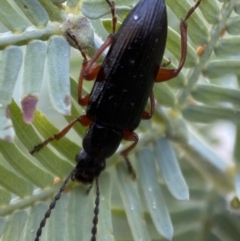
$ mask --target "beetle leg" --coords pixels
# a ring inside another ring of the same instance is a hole
[[[82,67],[78,82],[78,103],[82,106],[86,106],[88,103],[89,98],[89,94],[85,96],[82,96],[82,93],[83,79],[88,80],[93,80],[96,78],[101,67],[101,64],[95,64],[96,61],[100,56],[106,48],[110,46],[113,40],[113,35],[109,35],[107,39],[94,55],[91,60],[84,59],[82,65]]]
[[[133,144],[131,145],[119,154],[123,156],[125,160],[130,174],[132,174],[133,178],[136,179],[136,174],[133,167],[132,166],[130,161],[128,157],[130,151],[132,151],[134,149],[138,142],[138,135],[136,133],[132,132],[124,131],[123,134],[123,139],[127,141],[133,141]]]
[[[144,112],[142,114],[142,119],[148,120],[149,118],[150,120],[154,112],[155,108],[155,103],[154,94],[152,90],[149,97],[150,101],[150,112],[148,112],[144,110]]]
[[[83,75],[84,78],[90,74],[88,73],[92,71],[91,70],[94,65],[94,64],[98,58],[99,58],[106,48],[107,48],[112,44],[114,37],[113,33],[112,35],[111,33],[106,40],[94,55],[91,59],[91,60],[88,61],[85,69]]]
[[[66,35],[68,36],[66,36],[68,40],[70,39],[71,41],[76,47],[80,52],[84,60],[87,60],[87,58],[86,54],[82,49],[80,45],[79,45],[77,40],[75,36],[76,35],[71,34],[68,29],[66,32]]]
[[[117,20],[115,6],[115,2],[113,1],[106,0],[107,3],[110,7],[111,12],[112,16],[112,34],[109,35],[107,39],[90,60],[87,60],[87,58],[86,54],[79,45],[74,35],[72,35],[68,32],[66,32],[67,36],[69,37],[79,50],[80,51],[82,56],[83,56],[83,61],[81,71],[78,82],[78,102],[81,106],[85,106],[88,104],[89,98],[89,94],[82,97],[82,93],[83,79],[88,80],[93,80],[96,78],[101,67],[101,64],[95,64],[96,61],[102,54],[111,44],[113,40],[116,27]]]
[[[82,49],[77,40],[76,37],[67,31],[66,32],[67,36],[75,45],[80,52],[83,58],[83,61],[81,70],[78,81],[78,103],[82,106],[86,106],[88,103],[89,98],[89,94],[82,97],[82,93],[83,79],[88,80],[93,80],[96,78],[101,67],[101,64],[95,64],[95,62],[107,47],[111,44],[112,40],[110,42],[111,37],[108,37],[108,38],[96,53],[91,60],[88,60],[86,54]]]
[[[86,106],[88,103],[89,98],[89,94],[83,96],[82,93],[83,80],[94,80],[96,78],[99,71],[101,67],[101,64],[95,65],[92,66],[90,72],[89,70],[88,75],[84,75],[86,67],[87,66],[89,61],[85,59],[83,61],[81,70],[78,81],[78,103],[82,106]]]
[[[71,34],[67,31],[66,33],[67,35],[75,45],[80,52],[83,58],[82,69],[83,69],[82,77],[84,74],[84,79],[89,80],[94,80],[96,77],[101,66],[101,64],[92,64],[91,68],[92,69],[87,72],[89,73],[85,73],[85,71],[86,67],[89,62],[89,61],[86,54],[82,49],[80,45],[78,43],[75,36]]]
[[[30,151],[30,154],[34,154],[34,153],[39,151],[45,146],[49,143],[53,141],[54,140],[58,140],[65,136],[72,127],[78,122],[82,124],[84,126],[88,126],[93,122],[85,115],[81,115],[83,116],[80,116],[67,125],[62,131],[49,138],[45,140],[41,143],[34,147],[32,151]]]
[[[83,76],[85,79],[87,75],[88,76],[91,71],[92,67],[96,61],[105,50],[112,44],[116,30],[117,18],[116,14],[115,3],[114,1],[106,0],[107,4],[109,5],[112,17],[112,35],[111,33],[103,44],[98,50],[89,62],[88,62],[83,74]]]
[[[101,66],[100,64],[94,64],[92,65],[90,70],[88,70],[88,73],[85,73],[85,70],[87,65],[89,61],[86,54],[82,49],[77,40],[75,36],[73,35],[68,31],[66,31],[67,38],[71,40],[71,41],[76,47],[80,52],[83,58],[83,61],[80,75],[78,81],[78,103],[82,106],[86,106],[88,103],[89,95],[83,96],[82,95],[82,91],[83,79],[88,80],[93,80],[95,79],[97,75],[99,70],[100,70]],[[83,77],[84,75],[84,79]]]
[[[117,21],[116,11],[115,6],[115,2],[113,1],[110,2],[109,0],[106,0],[107,3],[110,7],[112,18],[112,33],[115,34]]]
[[[187,20],[192,14],[200,4],[202,0],[198,0],[193,7],[191,7],[189,11],[187,13],[184,19],[180,21],[180,25],[181,41],[181,57],[179,63],[179,65],[177,69],[167,69],[164,67],[160,67],[156,77],[155,82],[163,82],[171,79],[177,76],[183,67],[184,64],[186,60],[187,50]]]
[[[82,93],[83,79],[88,80],[93,80],[96,78],[101,67],[101,64],[95,64],[96,60],[98,59],[105,49],[111,45],[113,39],[113,35],[109,35],[107,39],[94,55],[91,60],[84,59],[82,65],[81,71],[78,82],[78,102],[81,106],[85,106],[88,104],[89,96],[90,95],[82,96]]]
[[[78,43],[74,35],[72,35],[68,32],[66,32],[68,37],[69,38],[70,38],[80,52],[83,58],[82,66],[78,81],[78,103],[82,106],[86,106],[88,103],[89,98],[89,94],[84,96],[82,96],[82,93],[83,79],[90,80],[94,80],[96,77],[101,66],[100,64],[91,66],[91,71],[90,69],[86,75],[85,71],[86,67],[89,61],[87,58],[86,54]]]
[[[164,67],[160,67],[156,77],[155,82],[164,82],[169,80],[177,76],[181,69],[181,67],[179,70],[179,66],[177,69],[167,69]]]

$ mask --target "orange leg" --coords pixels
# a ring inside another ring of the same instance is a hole
[[[108,48],[111,44],[113,40],[114,36],[113,34],[110,34],[107,39],[103,44],[98,50],[92,58],[93,59],[88,60],[86,54],[78,43],[74,35],[72,35],[68,32],[66,32],[67,35],[72,41],[80,52],[83,58],[83,61],[81,70],[78,81],[78,101],[79,105],[84,106],[88,105],[89,95],[90,94],[83,96],[82,93],[83,80],[95,80],[101,67],[101,64],[97,64],[95,63],[98,58],[99,58],[106,48]],[[110,7],[115,9],[115,5],[113,3],[113,8],[110,2],[109,3]],[[116,25],[114,21],[114,15],[113,16],[113,26],[117,26]],[[113,30],[115,31],[115,27],[114,28]]]
[[[144,110],[144,112],[142,114],[142,119],[146,120],[151,119],[152,116],[154,112],[155,108],[155,102],[153,90],[150,94],[149,98],[150,100],[150,112],[148,112]]]
[[[198,0],[194,6],[192,7],[191,8],[186,15],[184,20],[181,20],[180,24],[181,40],[181,56],[178,68],[176,69],[167,69],[164,67],[160,67],[158,72],[156,78],[155,82],[163,82],[171,79],[177,76],[183,67],[184,64],[186,59],[187,51],[187,20],[195,10],[200,4],[202,0]]]
[[[82,95],[83,80],[95,80],[101,67],[101,64],[94,64],[91,66],[91,70],[90,68],[86,74],[85,72],[86,68],[91,60],[84,59],[83,61],[81,70],[78,81],[78,101],[79,105],[84,106],[85,106],[88,104],[89,96],[90,96],[89,94],[85,95]]]
[[[81,106],[85,106],[88,104],[89,98],[89,94],[84,96],[82,94],[83,79],[88,80],[95,80],[101,67],[101,64],[96,64],[96,60],[99,58],[104,51],[106,49],[110,46],[113,40],[116,29],[117,19],[116,15],[115,2],[113,1],[106,0],[107,3],[110,7],[111,12],[112,16],[112,34],[109,35],[107,39],[103,44],[98,50],[92,58],[92,59],[88,60],[86,54],[78,43],[75,37],[68,32],[66,32],[67,35],[72,41],[76,46],[81,53],[83,60],[82,66],[80,74],[78,81],[78,102]]]
[[[124,136],[124,140],[129,141],[133,141],[133,144],[131,145],[120,153],[124,158],[126,162],[129,172],[130,173],[132,174],[134,179],[136,178],[136,174],[134,170],[128,157],[130,151],[132,151],[136,146],[138,142],[138,135],[136,133],[132,132],[125,131],[123,132]]]
[[[45,140],[41,143],[34,147],[32,151],[30,151],[31,154],[35,154],[34,153],[39,151],[45,146],[49,143],[53,141],[54,140],[58,140],[65,136],[72,127],[78,122],[82,124],[84,126],[88,126],[93,122],[85,115],[81,116],[80,116],[74,120],[68,125],[60,132],[56,134],[52,137],[49,138]]]
[[[82,91],[83,79],[88,80],[92,80],[96,78],[101,67],[100,63],[99,65],[95,64],[96,61],[102,54],[112,43],[116,29],[117,19],[116,15],[115,2],[113,1],[106,0],[107,4],[109,5],[112,16],[112,34],[109,35],[107,39],[94,55],[91,60],[88,61],[85,57],[82,66],[81,72],[79,77],[78,86],[78,103],[83,106],[85,106],[88,104],[89,96],[90,95],[82,96]]]
[[[78,82],[78,103],[82,106],[86,106],[88,103],[89,98],[89,94],[84,96],[82,96],[82,93],[83,79],[88,80],[95,80],[101,67],[101,64],[95,64],[96,61],[101,55],[104,51],[104,50],[110,46],[112,42],[114,37],[113,35],[109,35],[107,39],[90,60],[84,59],[83,61],[81,70]]]
[[[85,69],[84,70],[83,76],[84,78],[88,77],[91,72],[92,68],[93,68],[94,64],[96,61],[104,51],[106,49],[112,44],[116,30],[117,19],[116,12],[115,3],[114,1],[106,0],[107,4],[109,5],[112,17],[112,32],[108,37],[101,47],[98,50],[92,58],[87,64]]]

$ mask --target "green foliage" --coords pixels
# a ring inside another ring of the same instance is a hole
[[[100,187],[101,193],[98,232],[98,240],[110,241],[151,240],[157,241],[166,239],[181,240],[214,241],[234,241],[240,239],[238,210],[240,206],[240,176],[239,172],[240,146],[240,99],[239,85],[240,81],[240,5],[239,0],[220,1],[212,0],[203,0],[198,10],[188,19],[188,52],[185,67],[178,77],[168,82],[155,85],[156,111],[151,121],[143,121],[137,131],[140,137],[139,144],[130,157],[138,177],[133,181],[120,157],[117,153],[107,161],[107,168],[100,178]],[[80,147],[85,128],[79,125],[74,126],[73,131],[59,141],[54,141],[33,156],[28,153],[34,146],[52,135],[84,111],[77,103],[77,77],[82,60],[73,56],[71,60],[70,85],[69,80],[69,66],[70,52],[66,39],[66,29],[73,31],[81,47],[91,56],[102,43],[86,18],[66,15],[69,13],[78,14],[80,5],[86,17],[99,18],[110,12],[105,0],[83,0],[82,5],[77,1],[67,1],[66,6],[55,0],[26,0],[8,1],[0,0],[0,28],[2,32],[0,36],[0,137],[5,140],[0,140],[0,240],[34,240],[35,234],[41,220],[60,184],[54,178],[58,177],[62,180],[68,175],[75,164],[74,158]],[[86,196],[86,187],[75,183],[70,183],[46,224],[41,240],[90,240],[95,194],[95,188]],[[167,67],[176,67],[180,57],[179,19],[183,18],[192,5],[186,0],[165,0],[168,7],[169,32],[164,63],[171,59],[171,64]],[[39,97],[42,80],[47,74],[49,79],[48,89],[52,105],[46,102],[55,119],[51,122],[52,116],[37,110],[31,125],[25,124],[32,121],[35,105]],[[17,97],[12,101],[13,91],[22,64],[23,75],[19,78],[22,90],[21,98],[27,100],[31,105],[31,110],[22,102],[22,111]],[[130,9],[128,5],[137,1],[116,0],[120,24]],[[107,31],[111,31],[111,24],[107,18],[101,21]],[[72,102],[71,117],[67,116],[62,120],[62,114],[67,114],[70,110],[69,97]],[[201,44],[203,52],[198,54],[195,50]],[[85,84],[84,91],[89,92],[92,86]],[[228,140],[231,140],[231,151],[227,151]],[[53,106],[61,115],[52,110]]]

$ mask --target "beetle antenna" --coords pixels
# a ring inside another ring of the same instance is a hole
[[[92,236],[91,241],[96,241],[97,228],[98,220],[99,209],[100,197],[99,181],[98,177],[95,178],[96,184],[96,195],[95,204],[94,213],[94,217],[92,223],[93,221],[93,225],[92,232],[91,230]]]
[[[73,177],[76,171],[76,167],[74,167],[70,174],[67,177],[64,181],[54,199],[49,206],[49,208],[46,212],[43,219],[42,220],[36,233],[35,241],[39,241],[39,239],[42,233],[42,229],[43,229],[46,223],[47,218],[49,218],[51,214],[51,211],[55,208],[56,202],[60,199],[61,195],[70,179]]]

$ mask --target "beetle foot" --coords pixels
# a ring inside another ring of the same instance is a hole
[[[124,156],[124,158],[126,162],[128,169],[129,174],[131,175],[133,180],[135,181],[137,176],[136,177],[136,173],[129,159],[129,158]]]

